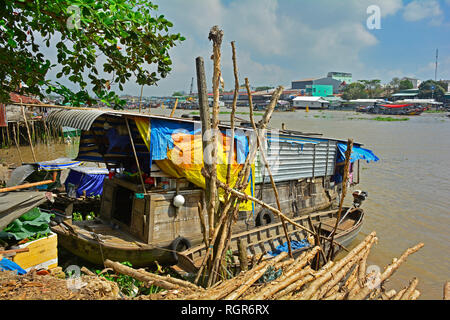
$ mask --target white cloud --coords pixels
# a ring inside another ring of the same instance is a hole
[[[368,69],[361,61],[359,54],[363,50],[379,44],[375,32],[366,29],[367,7],[374,4],[380,6],[381,18],[396,14],[402,7],[402,0],[374,0],[314,1],[303,2],[287,0],[234,0],[226,4],[219,0],[171,0],[158,3],[161,13],[174,23],[173,31],[181,33],[188,39],[170,52],[174,63],[172,72],[167,78],[160,81],[157,88],[144,88],[146,94],[155,94],[160,93],[169,94],[177,90],[188,90],[191,79],[195,74],[195,57],[204,56],[208,80],[212,71],[210,58],[211,44],[207,38],[210,28],[214,25],[219,25],[224,31],[224,38],[222,48],[222,69],[227,89],[232,89],[234,80],[232,70],[230,41],[235,40],[241,83],[246,76],[253,85],[275,85],[282,84],[289,87],[291,81],[298,78],[317,77],[325,76],[330,71],[344,71],[362,73]],[[130,86],[133,91],[138,92],[139,90]]]
[[[443,13],[441,9],[440,4],[435,0],[416,0],[411,2],[406,6],[404,11],[403,16],[406,21],[412,21],[410,22],[418,21],[430,18],[432,23],[436,24],[442,22],[443,17]]]

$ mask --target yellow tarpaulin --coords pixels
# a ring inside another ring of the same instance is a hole
[[[184,133],[173,133],[172,138],[175,146],[167,151],[167,159],[154,161],[163,172],[175,178],[185,178],[197,186],[205,189],[205,179],[201,173],[203,165],[203,152],[201,135],[192,135]],[[219,143],[217,171],[217,176],[219,180],[225,183],[226,179],[228,163],[228,156],[230,149],[230,138],[222,133],[222,143]],[[135,118],[136,125],[147,147],[150,151],[150,126],[149,119],[141,118]],[[236,152],[233,152],[231,167],[230,184],[231,188],[235,185],[239,173],[243,166],[242,164],[238,164],[236,158]],[[248,201],[241,204],[240,209],[244,211],[252,211],[252,202]],[[245,193],[251,196],[254,189],[254,179],[251,179],[251,183],[249,183]],[[224,202],[224,191],[219,188],[219,199]],[[251,177],[254,177],[254,165],[252,165],[252,173]]]

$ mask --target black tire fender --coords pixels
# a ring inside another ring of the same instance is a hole
[[[267,210],[264,210],[259,213],[258,214],[255,220],[255,224],[257,227],[262,226],[264,226],[273,223],[275,220],[273,213]]]
[[[192,246],[190,241],[187,239],[183,237],[177,237],[176,239],[171,242],[170,247],[172,257],[175,262],[173,263],[176,264],[178,263],[178,257],[176,253],[176,252],[180,252],[188,249]],[[180,246],[181,244],[182,248],[186,248],[185,249],[181,249]]]

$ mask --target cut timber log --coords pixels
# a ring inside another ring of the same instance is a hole
[[[400,300],[409,300],[411,296],[414,292],[415,291],[419,281],[418,280],[417,278],[414,278],[410,283],[408,287],[406,289],[404,293],[401,297]]]
[[[363,257],[367,248],[368,250],[376,239],[375,234],[377,233],[373,232],[368,236],[345,257],[339,261],[324,275],[313,282],[299,297],[299,299],[310,299],[318,293],[319,288],[331,279],[331,283],[336,282],[332,285],[334,286],[342,277],[339,278],[335,277],[335,273],[339,272],[343,267],[348,272],[349,269]],[[321,293],[325,295],[326,291]],[[335,282],[336,278],[338,280]]]
[[[309,275],[301,279],[289,286],[285,289],[276,294],[276,298],[279,298],[285,300],[296,300],[301,294],[301,290],[298,294],[294,292],[299,290],[306,284],[315,280],[319,278],[328,272],[334,266],[334,262],[330,260],[320,270]]]
[[[392,275],[406,259],[409,255],[416,252],[425,245],[423,243],[419,243],[419,244],[413,247],[406,250],[399,259],[394,259],[393,263],[386,268],[384,272],[380,276],[380,283],[382,283]],[[361,291],[355,294],[349,296],[349,299],[364,300],[375,288],[365,286]]]
[[[183,280],[160,276],[145,272],[139,271],[116,262],[107,259],[104,263],[106,267],[112,268],[115,272],[127,275],[132,277],[140,281],[146,282],[165,289],[169,290],[173,290],[183,288],[187,288],[193,290],[203,290],[202,288],[198,287],[193,284]]]
[[[260,270],[252,274],[251,277],[246,280],[238,289],[234,291],[226,297],[225,296],[225,300],[235,300],[239,298],[243,293],[265,273],[270,266],[272,266],[277,263],[283,259],[288,255],[286,252],[283,252],[274,258],[265,262],[265,266]]]
[[[257,293],[253,295],[245,298],[251,300],[263,300],[271,298],[274,294],[283,289],[307,274],[301,272],[304,267],[313,259],[320,249],[320,247],[315,247],[307,253],[306,252],[299,256],[294,262],[290,268],[286,270],[284,274],[277,279],[271,282],[264,287]]]
[[[317,300],[322,298],[324,294],[330,290],[334,286],[347,274],[352,267],[354,263],[356,263],[363,258],[366,253],[365,250],[369,250],[377,238],[373,237],[369,243],[365,246],[361,252],[357,254],[354,258],[344,265],[340,270],[335,273],[331,274],[331,270],[330,273],[331,279],[322,285],[323,286],[312,295],[311,299]]]

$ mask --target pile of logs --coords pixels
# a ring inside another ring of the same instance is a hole
[[[417,290],[418,279],[414,277],[406,287],[400,290],[385,290],[384,284],[407,258],[411,254],[423,247],[423,242],[405,251],[398,259],[394,259],[383,271],[371,270],[367,265],[367,259],[373,244],[377,242],[376,233],[372,232],[359,244],[344,257],[337,261],[329,261],[318,270],[314,270],[311,263],[318,252],[323,249],[317,246],[303,253],[294,259],[289,257],[288,253],[284,252],[275,257],[254,265],[252,269],[243,271],[234,278],[220,282],[209,288],[205,289],[187,281],[176,279],[172,277],[154,275],[143,270],[135,270],[118,263],[106,261],[105,265],[120,273],[134,277],[139,280],[165,288],[165,292],[156,295],[154,299],[213,300],[354,300],[416,300],[421,293]],[[281,274],[276,279],[266,282],[260,282],[265,274],[281,270]]]

